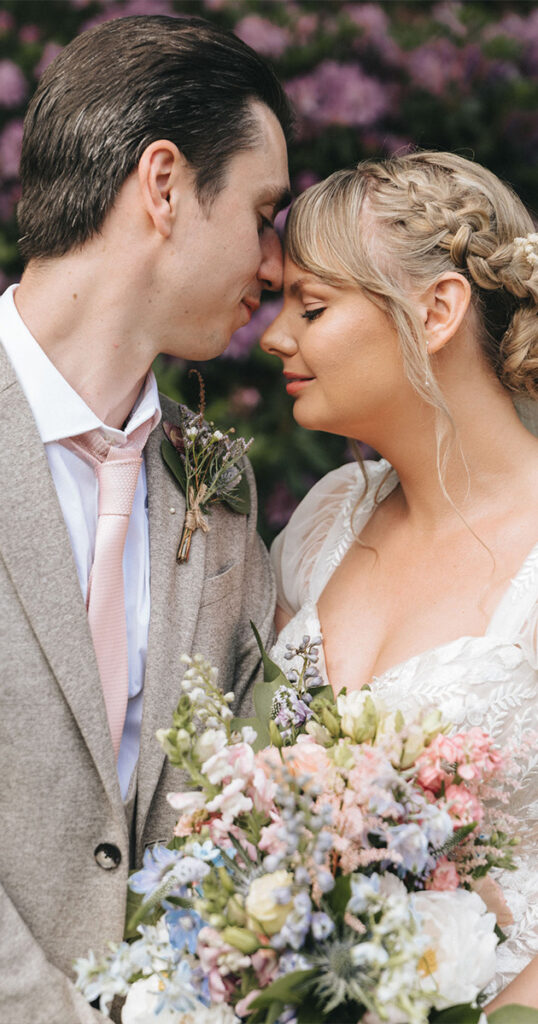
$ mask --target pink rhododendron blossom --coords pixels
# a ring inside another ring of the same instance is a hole
[[[259,15],[251,14],[246,16],[236,23],[234,33],[245,43],[264,56],[276,58],[280,57],[289,46],[291,39],[289,30],[277,25]]]
[[[442,857],[438,862],[432,874],[426,884],[427,889],[439,891],[452,891],[457,889],[460,881],[457,870],[453,862],[449,861],[446,857]]]
[[[0,60],[0,106],[7,108],[15,107],[20,105],[26,97],[28,89],[26,78],[20,68],[12,60]]]

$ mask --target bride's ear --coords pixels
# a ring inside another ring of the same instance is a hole
[[[469,307],[471,296],[471,290],[470,285],[466,278],[455,272],[448,272],[440,277],[419,299],[419,309],[426,335],[428,352],[432,354],[441,350],[459,329]]]

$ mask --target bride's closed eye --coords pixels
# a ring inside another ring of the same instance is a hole
[[[315,309],[310,310],[306,310],[301,316],[303,318],[311,322],[315,320],[325,311],[326,307],[320,307]]]

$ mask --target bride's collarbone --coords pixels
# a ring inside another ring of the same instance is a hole
[[[323,636],[328,675],[336,687],[356,688],[413,657],[466,636],[483,636],[496,608],[532,546],[521,541],[521,551],[492,550],[474,541],[471,546],[465,537],[462,543],[435,547],[431,552],[422,547],[386,544],[376,550],[355,542],[330,578],[318,601],[318,612]]]

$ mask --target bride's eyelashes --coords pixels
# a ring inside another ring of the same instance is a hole
[[[300,316],[310,322],[315,320],[325,311],[326,307],[320,307],[315,309],[307,310]]]

